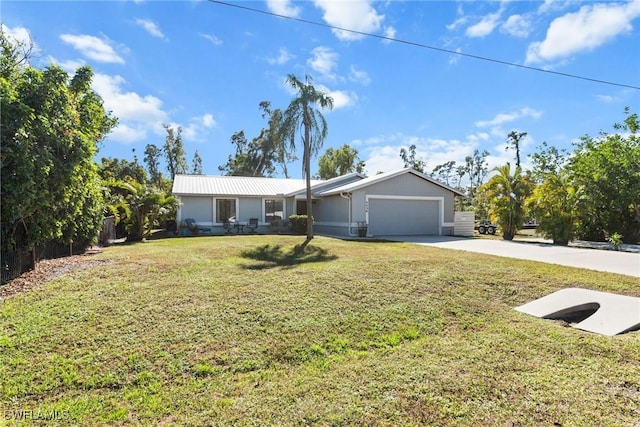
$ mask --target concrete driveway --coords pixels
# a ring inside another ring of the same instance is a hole
[[[443,236],[388,236],[383,238],[388,240],[408,242],[447,249],[459,250],[534,261],[615,273],[636,277],[640,277],[640,253],[623,252],[576,247],[555,246],[547,243],[542,243],[475,238],[467,238]]]

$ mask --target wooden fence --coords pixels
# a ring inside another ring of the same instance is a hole
[[[15,240],[15,250],[11,252],[2,252],[0,255],[0,272],[1,280],[0,285],[4,284],[25,272],[34,269],[38,261],[46,259],[54,259],[83,253],[87,246],[83,244],[71,244],[52,241],[38,245],[34,248],[30,248],[26,247],[26,237],[20,226],[16,231]],[[115,218],[113,216],[104,218],[103,222],[103,226],[98,236],[98,243],[104,245],[115,239]]]

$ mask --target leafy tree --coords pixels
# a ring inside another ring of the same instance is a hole
[[[145,155],[143,159],[147,167],[147,170],[149,174],[149,179],[151,184],[159,188],[163,187],[162,186],[162,173],[160,170],[160,159],[162,155],[162,151],[154,144],[147,144],[144,153]]]
[[[285,178],[289,178],[287,164],[296,160],[297,158],[294,153],[287,150],[286,142],[282,130],[281,132],[284,120],[283,112],[279,109],[271,109],[270,101],[262,101],[259,105],[263,112],[262,117],[264,118],[268,117],[268,128],[264,137],[269,140],[268,147],[272,150],[273,154],[272,161],[276,163],[280,164]]]
[[[546,238],[552,239],[555,244],[566,245],[576,237],[578,223],[577,218],[581,191],[573,185],[572,176],[566,168],[567,159],[565,150],[560,150],[544,142],[530,157],[533,165],[531,176],[537,184],[532,194],[527,201],[527,207],[530,213],[538,222],[538,231]]]
[[[516,152],[516,167],[520,167],[521,165],[520,146],[520,142],[523,138],[527,136],[527,132],[518,132],[514,130],[509,133],[507,139],[508,144],[506,148],[508,150],[513,148]]]
[[[467,209],[473,207],[477,213],[485,211],[482,205],[482,200],[476,200],[476,194],[477,188],[483,184],[484,180],[488,173],[488,164],[485,158],[490,154],[485,149],[482,153],[477,148],[471,156],[466,156],[464,165],[457,165],[455,161],[449,161],[436,166],[431,172],[431,176],[448,185],[458,189],[465,193],[465,198],[456,198],[456,209]],[[463,179],[466,175],[469,181],[469,185],[463,185]]]
[[[464,170],[469,178],[469,188],[468,197],[473,202],[476,196],[476,191],[483,183],[488,173],[488,164],[486,159],[489,154],[489,152],[485,150],[481,153],[476,148],[472,156],[465,157],[465,163]]]
[[[311,157],[317,154],[327,136],[328,128],[324,117],[319,110],[313,108],[314,104],[323,109],[333,109],[333,99],[328,95],[316,89],[310,77],[306,77],[305,82],[300,81],[294,74],[288,74],[287,83],[298,92],[297,97],[292,100],[284,113],[282,125],[280,131],[286,141],[290,144],[291,150],[295,150],[295,139],[297,131],[302,129],[303,159],[303,174],[306,180],[307,218],[307,235],[306,244],[313,238],[313,232],[311,184],[311,171],[310,167]]]
[[[406,148],[401,148],[400,152],[400,156],[404,163],[404,168],[411,168],[419,172],[423,173],[426,166],[426,162],[422,160],[417,158],[416,149],[416,145],[412,144],[407,152]]]
[[[512,176],[511,171],[511,166],[508,162],[506,165],[494,168],[497,173],[489,179],[487,183],[480,187],[480,190],[488,204],[489,210],[498,221],[503,233],[503,239],[508,240],[512,240],[525,218],[524,204],[526,199],[531,194],[532,184],[528,178],[523,175],[520,167],[516,167]]]
[[[537,230],[546,238],[552,239],[555,245],[566,245],[575,238],[578,224],[578,216],[581,192],[572,185],[570,176],[564,169],[559,171],[546,173],[542,181],[534,190],[527,202],[529,209],[534,215],[538,222]]]
[[[458,186],[461,178],[464,174],[458,174],[455,161],[448,161],[444,163],[436,166],[435,166],[430,175],[435,178],[449,186]],[[456,182],[452,182],[455,178]]]
[[[107,180],[111,179],[129,181],[135,181],[141,183],[146,183],[146,173],[143,167],[137,163],[129,161],[125,159],[111,158],[102,158],[99,167],[99,174],[102,180]]]
[[[182,174],[186,173],[187,169],[186,153],[185,152],[181,134],[183,129],[179,126],[176,130],[167,124],[162,124],[167,133],[163,147],[163,151],[167,162],[167,168],[172,182],[176,174]]]
[[[177,205],[177,200],[164,192],[148,186],[143,182],[131,180],[108,179],[104,185],[109,189],[108,194],[109,205],[112,212],[116,214],[118,222],[123,222],[127,233],[127,241],[138,241],[149,235],[152,229],[175,212]]]
[[[536,152],[529,156],[531,158],[533,165],[531,173],[532,177],[538,182],[544,180],[545,176],[549,174],[559,174],[566,164],[567,160],[567,151],[563,149],[559,150],[553,146],[549,146],[547,142],[543,142],[541,146],[538,147]]]
[[[326,150],[319,160],[319,176],[323,179],[328,179],[354,172],[362,173],[364,170],[365,164],[362,160],[358,158],[358,151],[346,144],[337,149],[330,148]]]
[[[227,163],[218,167],[219,170],[230,176],[256,176],[254,174],[257,168],[255,162],[255,148],[251,148],[243,130],[235,133],[231,137],[231,142],[235,147],[235,155],[229,155]]]
[[[579,211],[580,237],[584,239],[604,241],[607,236],[616,232],[622,235],[624,242],[635,243],[640,241],[640,136],[638,132],[640,121],[637,114],[632,114],[625,108],[626,118],[623,123],[614,125],[618,133],[610,134],[603,132],[596,138],[584,135],[569,160],[568,168],[573,175],[575,185],[582,189],[584,201]]]
[[[197,150],[196,150],[193,157],[192,164],[192,168],[191,173],[195,175],[202,175],[203,171],[202,163],[202,159]]]
[[[288,178],[287,163],[296,159],[295,155],[286,150],[284,135],[281,130],[283,122],[283,112],[279,109],[272,110],[269,101],[262,101],[259,105],[263,111],[262,118],[268,118],[268,127],[261,130],[260,134],[249,142],[243,131],[236,132],[231,138],[231,142],[235,147],[235,154],[228,157],[227,163],[217,168],[227,175],[246,176],[272,176],[276,169],[276,163],[281,165],[284,175]]]
[[[94,160],[98,144],[116,124],[116,119],[104,111],[102,100],[90,87],[93,74],[89,67],[80,67],[71,79],[65,71],[53,64],[41,70],[27,66],[28,60],[23,57],[26,48],[0,32],[0,46],[3,52],[0,69],[1,131],[0,145],[2,246],[4,250],[11,250],[17,228],[22,227],[27,237],[27,248],[51,240],[82,242],[87,243],[95,237],[101,225],[102,203],[99,178]]]

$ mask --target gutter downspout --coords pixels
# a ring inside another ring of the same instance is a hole
[[[353,233],[352,233],[351,229],[352,229],[351,225],[352,219],[352,198],[350,193],[341,192],[339,197],[341,197],[348,200],[348,235],[351,237],[355,237],[358,235]]]

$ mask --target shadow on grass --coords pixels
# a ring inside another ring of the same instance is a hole
[[[303,263],[332,261],[338,258],[336,255],[329,255],[326,249],[311,245],[306,242],[303,244],[294,246],[288,250],[279,245],[265,245],[257,247],[254,249],[245,250],[240,253],[242,257],[262,262],[241,266],[246,269],[257,270],[278,267],[290,268]]]

